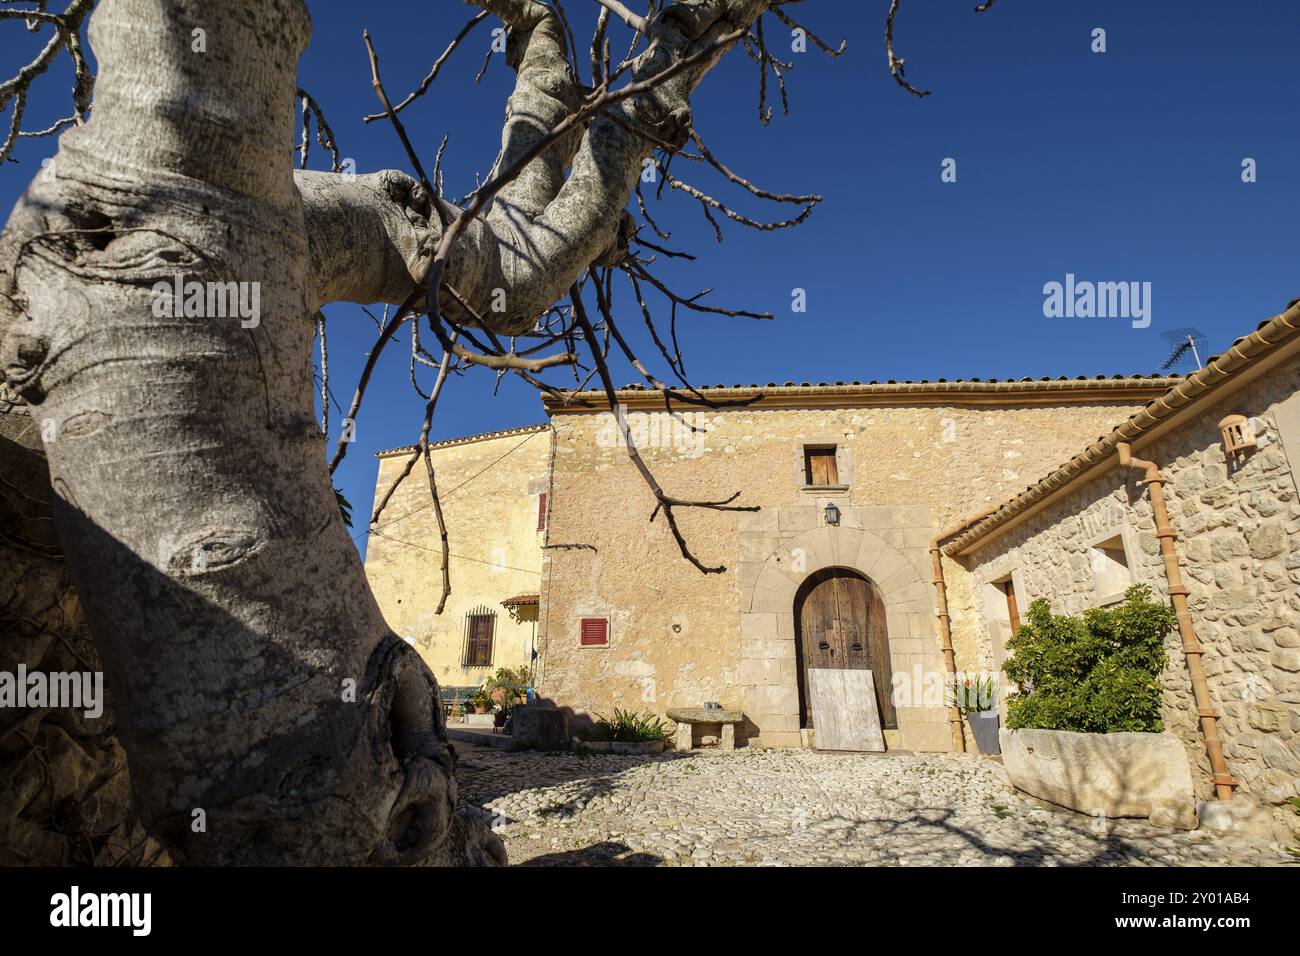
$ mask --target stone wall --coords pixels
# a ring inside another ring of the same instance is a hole
[[[419,461],[385,508],[368,543],[365,566],[369,581],[387,622],[397,634],[410,638],[443,687],[475,687],[498,668],[529,665],[536,641],[536,613],[512,615],[500,602],[522,594],[538,594],[540,586],[543,532],[538,531],[539,495],[546,491],[549,479],[551,435],[545,425],[438,444],[431,453],[449,537],[451,593],[442,615],[435,614],[441,590],[441,548],[424,465]],[[482,606],[496,614],[492,665],[463,667],[466,615]],[[380,499],[411,454],[400,450],[381,454],[375,501]]]
[[[1006,397],[1001,405],[958,400],[829,408],[756,408],[683,413],[685,425],[664,413],[631,411],[626,420],[642,455],[667,493],[680,498],[719,500],[741,491],[737,503],[762,507],[756,514],[677,508],[677,521],[691,549],[706,566],[726,565],[722,573],[701,573],[684,560],[662,517],[650,520],[656,502],[627,457],[612,414],[556,413],[551,523],[543,588],[541,688],[546,697],[579,711],[608,713],[615,706],[664,714],[668,708],[712,701],[749,713],[764,744],[799,745],[793,670],[793,609],[784,593],[821,563],[857,568],[878,584],[895,575],[886,592],[894,670],[941,668],[926,547],[938,528],[1012,494],[1130,415],[1140,404],[1135,396],[1033,404]],[[803,488],[803,445],[836,444],[841,489],[813,491]],[[948,749],[951,740],[934,708],[917,708],[899,734],[914,749]],[[582,646],[579,637],[581,620],[590,617],[609,619],[609,646]],[[827,532],[823,514],[829,500],[845,514],[838,530]],[[960,633],[970,659],[979,641],[977,621]],[[804,550],[803,570],[790,571],[793,547]]]
[[[1197,636],[1206,649],[1203,660],[1230,771],[1242,783],[1240,791],[1274,805],[1300,793],[1300,510],[1296,481],[1300,453],[1300,364],[1291,361],[1223,400],[1192,421],[1134,453],[1157,464],[1168,481],[1164,486]],[[1075,614],[1105,602],[1115,587],[1096,583],[1110,572],[1093,566],[1093,545],[1118,536],[1124,542],[1132,581],[1149,584],[1161,598],[1168,595],[1148,494],[1137,484],[1140,474],[1115,468],[998,537],[980,543],[967,561],[972,572],[968,600],[982,624],[983,638],[977,659],[983,666],[998,662],[996,642],[1006,636],[999,599],[986,585],[1015,572],[1022,613],[1032,598],[1047,597],[1057,613]],[[1210,770],[1196,716],[1179,635],[1176,630],[1168,636],[1163,716],[1166,727],[1183,739],[1201,798],[1212,795]],[[1253,418],[1259,431],[1258,448],[1231,467],[1225,461],[1218,421],[1234,412]]]

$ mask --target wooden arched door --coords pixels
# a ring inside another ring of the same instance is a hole
[[[883,599],[877,586],[856,572],[844,569],[830,568],[812,574],[800,587],[795,600],[796,642],[800,708],[802,726],[813,727],[807,672],[815,668],[872,670],[882,728],[896,729],[897,723],[892,697],[892,676]]]

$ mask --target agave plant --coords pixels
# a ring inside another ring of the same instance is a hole
[[[654,714],[626,711],[616,707],[613,712],[613,716],[609,718],[596,714],[602,737],[612,741],[623,742],[635,742],[662,740],[667,734],[664,722]]]
[[[997,683],[992,675],[976,675],[973,681],[969,676],[954,679],[949,688],[949,706],[955,706],[964,712],[980,712],[994,710],[997,706]]]

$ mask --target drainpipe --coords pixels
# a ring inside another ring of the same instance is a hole
[[[941,647],[944,658],[945,667],[951,682],[956,680],[955,651],[952,642],[950,619],[940,546],[941,542],[980,521],[998,509],[996,505],[984,510],[937,534],[931,541],[930,546],[933,574],[933,581],[936,591]],[[960,709],[954,703],[949,709],[949,718],[952,732],[954,752],[966,752]]]
[[[1203,647],[1197,639],[1187,603],[1188,590],[1183,583],[1178,558],[1174,545],[1176,533],[1171,527],[1163,490],[1164,479],[1155,463],[1134,457],[1129,443],[1121,442],[1116,445],[1121,467],[1142,471],[1145,477],[1139,483],[1148,487],[1170,596],[1173,602],[1201,729],[1212,770],[1216,796],[1219,800],[1230,800],[1238,783],[1230,774],[1223,752],[1217,728],[1218,715],[1214,708],[1202,664]]]

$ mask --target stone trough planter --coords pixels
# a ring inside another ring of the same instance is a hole
[[[1001,730],[999,736],[1004,768],[1012,785],[1027,794],[1091,816],[1148,818],[1151,825],[1194,830],[1197,825],[1196,807],[1188,759],[1182,743],[1171,733],[1144,733],[1128,732],[1101,734],[1032,729]]]
[[[619,741],[584,741],[574,738],[573,744],[575,749],[581,749],[593,752],[626,755],[637,755],[656,754],[664,751],[665,745],[663,740],[631,742]]]

